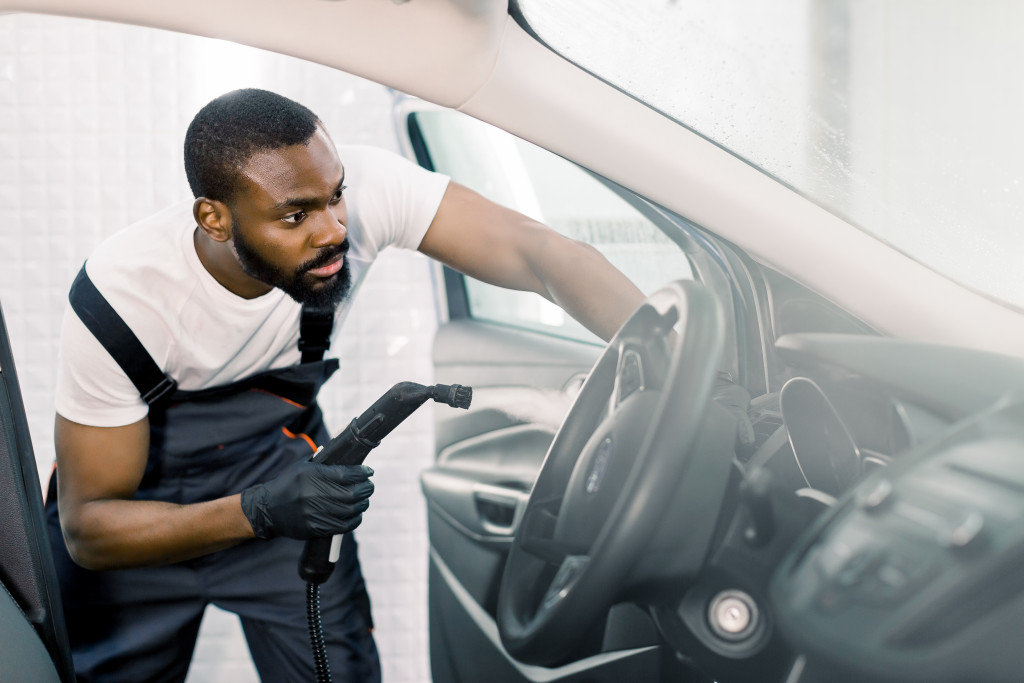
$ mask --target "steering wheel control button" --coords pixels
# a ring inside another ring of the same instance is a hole
[[[640,353],[633,349],[628,348],[623,351],[619,360],[616,379],[617,386],[615,392],[615,404],[621,403],[632,394],[645,389],[643,362]]]
[[[867,574],[877,566],[880,560],[880,554],[876,552],[869,552],[865,551],[854,555],[843,567],[835,577],[835,584],[842,588],[849,588],[857,586],[864,578]]]
[[[723,639],[732,642],[737,642],[745,640],[751,636],[757,628],[759,620],[759,612],[753,598],[743,591],[735,590],[727,590],[717,594],[710,602],[707,615],[709,625],[714,634]]]
[[[926,584],[936,574],[936,565],[932,554],[909,542],[897,547],[890,544],[884,551],[873,554],[872,561],[857,564],[856,579],[844,581],[844,574],[849,568],[852,572],[852,562],[836,579],[834,586],[859,604],[885,610],[906,599]]]
[[[606,438],[598,447],[585,481],[585,491],[589,494],[596,494],[600,487],[607,470],[608,464],[613,452],[613,443],[611,438]]]

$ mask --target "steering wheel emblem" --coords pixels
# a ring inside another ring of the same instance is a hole
[[[596,455],[586,478],[585,489],[586,493],[591,494],[595,494],[599,489],[607,469],[608,463],[612,454],[612,442],[611,438],[606,438],[598,447]]]

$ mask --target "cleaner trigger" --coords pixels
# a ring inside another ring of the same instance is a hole
[[[332,538],[328,561],[333,564],[337,562],[340,556],[340,552],[342,539],[342,534],[335,534]]]

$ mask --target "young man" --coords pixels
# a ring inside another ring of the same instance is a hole
[[[185,167],[195,201],[173,207],[110,238],[90,258],[71,290],[72,307],[63,325],[55,436],[58,462],[47,511],[79,680],[183,680],[204,609],[211,602],[240,615],[256,666],[264,680],[312,680],[302,584],[295,570],[303,539],[350,531],[358,525],[373,488],[367,467],[324,467],[309,462],[312,444],[327,441],[315,394],[338,364],[321,358],[348,305],[346,295],[385,246],[414,248],[476,278],[501,286],[537,292],[608,340],[644,296],[596,251],[389,153],[362,147],[337,147],[314,114],[295,102],[262,90],[241,90],[219,97],[198,112],[185,138]],[[378,681],[379,667],[369,627],[369,609],[352,536],[346,534],[338,567],[323,590],[328,655],[339,680]]]

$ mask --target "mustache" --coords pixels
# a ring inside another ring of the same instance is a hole
[[[325,266],[336,260],[339,255],[346,255],[350,247],[347,237],[340,245],[326,247],[314,258],[300,265],[297,271],[299,275],[303,274],[311,270]]]

